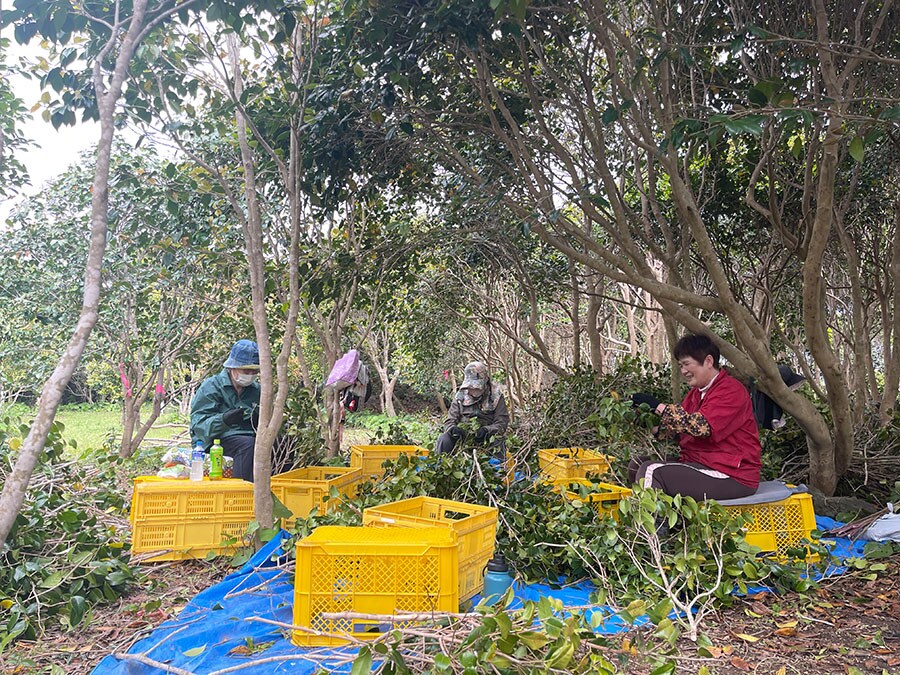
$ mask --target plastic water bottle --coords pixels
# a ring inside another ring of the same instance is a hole
[[[501,554],[496,554],[487,564],[484,579],[484,583],[483,596],[488,604],[492,604],[498,602],[503,596],[511,585],[513,580],[509,572],[509,568],[505,560]]]
[[[209,476],[210,480],[218,480],[223,478],[223,449],[219,439],[215,439],[212,447],[210,450],[210,469]]]
[[[190,481],[203,481],[203,472],[204,450],[202,442],[198,442],[192,450],[190,470]]]

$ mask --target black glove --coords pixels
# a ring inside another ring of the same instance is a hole
[[[475,441],[480,444],[486,444],[489,440],[491,433],[486,427],[483,427],[478,429],[475,433]]]
[[[239,426],[244,420],[244,408],[235,408],[224,413],[222,419],[225,424],[229,426]]]
[[[463,429],[458,426],[454,425],[447,430],[447,432],[450,436],[450,437],[456,441],[460,441],[465,437],[465,433]]]
[[[660,405],[661,401],[657,398],[649,394],[641,393],[634,393],[631,398],[633,407],[638,407],[642,404],[647,404],[651,410],[655,412],[656,408]]]
[[[255,407],[251,414],[251,424],[253,429],[257,429],[259,425],[259,418],[260,414],[259,411],[259,407]]]

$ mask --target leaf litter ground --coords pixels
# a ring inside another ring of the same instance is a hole
[[[681,640],[667,659],[676,664],[675,673],[710,673],[718,675],[760,673],[781,675],[823,673],[894,675],[900,672],[900,555],[885,561],[887,569],[873,579],[859,571],[824,581],[819,588],[806,594],[773,595],[766,593],[751,596],[710,617],[704,628],[708,646],[699,648],[688,640]],[[194,595],[222,579],[231,570],[222,562],[188,561],[146,566],[144,580],[118,602],[95,608],[89,625],[70,632],[57,629],[47,632],[39,642],[16,642],[0,660],[0,672],[21,675],[44,673],[86,675],[108,653],[122,650],[166,620],[174,617]],[[649,673],[667,647],[647,629],[616,638],[619,647],[608,650],[607,658],[620,664],[621,673]]]

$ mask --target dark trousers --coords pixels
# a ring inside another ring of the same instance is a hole
[[[225,438],[221,440],[224,455],[232,457],[233,461],[233,477],[253,482],[254,447],[256,439],[256,435],[239,435]],[[280,437],[276,438],[272,467],[272,474],[276,475],[291,468],[293,461],[289,440]]]
[[[631,484],[649,477],[649,486],[659,489],[671,496],[679,494],[692,497],[699,501],[707,499],[725,500],[746,497],[755,493],[756,489],[744,485],[733,479],[698,463],[684,463],[670,457],[663,461],[642,456],[631,458],[628,468],[628,479]]]

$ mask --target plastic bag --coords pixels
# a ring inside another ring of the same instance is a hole
[[[161,459],[164,468],[173,466],[174,465],[183,465],[190,468],[192,457],[192,453],[191,448],[177,447],[175,448],[171,448],[164,453]]]
[[[157,473],[157,477],[166,478],[187,479],[190,475],[190,466],[179,464],[175,464],[162,468]]]
[[[326,387],[332,387],[336,390],[339,391],[351,386],[356,382],[360,367],[360,363],[359,352],[355,349],[349,351],[336,361],[326,381]]]
[[[895,513],[895,505],[888,503],[887,505],[888,513],[882,516],[876,520],[867,528],[862,536],[865,539],[880,542],[890,541],[895,542],[900,542],[900,513]]]

